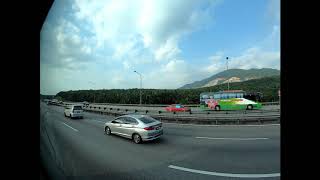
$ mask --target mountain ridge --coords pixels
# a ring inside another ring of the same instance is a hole
[[[242,82],[253,79],[257,79],[265,77],[268,77],[276,75],[280,75],[280,71],[276,69],[268,68],[262,68],[260,69],[254,68],[246,70],[247,69],[231,69],[220,72],[202,80],[193,82],[185,85],[177,89],[188,89],[206,87],[213,86],[226,83],[229,81],[230,83],[233,82]]]

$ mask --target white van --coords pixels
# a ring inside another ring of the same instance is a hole
[[[69,105],[71,106],[67,106],[64,111],[64,113],[65,117],[76,118],[83,118],[83,110],[81,105]]]

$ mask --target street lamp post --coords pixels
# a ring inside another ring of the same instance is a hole
[[[226,57],[226,60],[227,70],[228,72],[228,59],[230,58]],[[227,81],[228,87],[228,92],[229,90],[229,77]]]
[[[140,77],[140,107],[142,104],[142,75],[136,71],[133,72],[137,73]]]

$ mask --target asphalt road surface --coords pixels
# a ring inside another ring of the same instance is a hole
[[[67,179],[105,179],[130,179],[135,180],[152,179],[163,180],[182,179],[186,180],[193,179],[212,179],[216,180],[235,179],[266,179],[271,180],[280,179],[280,125],[255,125],[249,126],[243,125],[239,126],[235,125],[216,126],[168,124],[164,124],[164,135],[158,140],[141,144],[136,144],[131,140],[113,135],[109,136],[104,134],[104,123],[114,117],[85,112],[84,119],[70,119],[63,116],[64,107],[50,106],[40,102],[40,155],[42,164],[52,178],[60,180]]]

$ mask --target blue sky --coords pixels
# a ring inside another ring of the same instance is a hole
[[[136,70],[143,75],[143,88],[162,88],[169,89],[178,88],[185,84],[211,76],[226,69],[225,57],[229,56],[229,68],[240,68],[244,69],[257,68],[271,68],[280,69],[280,0],[178,0],[173,1],[165,0],[102,0],[98,1],[80,0],[56,0],[53,5],[47,17],[40,34],[40,94],[55,94],[61,91],[88,89],[100,89],[139,88],[139,76],[132,71]]]

